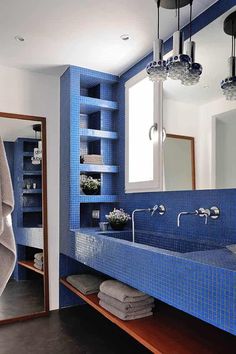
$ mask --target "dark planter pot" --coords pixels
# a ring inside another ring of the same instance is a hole
[[[120,231],[123,230],[126,224],[127,223],[114,223],[110,222],[110,225],[112,229],[116,231]]]
[[[86,188],[82,188],[82,192],[83,190],[84,194],[89,195],[95,195],[99,194],[99,189],[95,190],[88,189]]]

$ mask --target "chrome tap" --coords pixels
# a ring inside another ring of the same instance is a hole
[[[192,212],[180,212],[177,217],[177,227],[180,227],[180,221],[182,216],[185,215],[195,215],[206,218],[205,219],[205,226],[208,222],[208,217],[210,217],[212,219],[218,219],[219,215],[220,217],[220,212],[219,208],[214,206],[215,207],[207,208],[200,208]]]
[[[160,215],[162,215],[164,214],[166,210],[164,205],[155,205],[151,208],[141,209],[135,209],[132,213],[132,241],[134,244],[135,240],[135,213],[140,212],[149,212],[151,215],[152,217],[156,212]]]

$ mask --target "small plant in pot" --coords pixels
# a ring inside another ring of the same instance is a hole
[[[80,185],[84,194],[89,195],[97,195],[100,191],[100,187],[101,183],[100,180],[92,177],[91,176],[81,175]]]
[[[123,229],[127,223],[131,218],[129,214],[125,213],[123,209],[118,209],[114,208],[113,212],[112,210],[107,216],[106,214],[106,219],[109,221],[110,225],[113,230],[123,230]]]

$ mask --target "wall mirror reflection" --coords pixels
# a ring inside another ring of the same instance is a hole
[[[228,58],[230,57],[231,45],[231,37],[225,34],[223,30],[224,19],[232,12],[232,8],[229,12],[220,17],[193,36],[193,39],[196,43],[196,62],[201,63],[203,70],[199,83],[192,86],[183,86],[179,80],[168,79],[163,83],[163,126],[168,134],[190,136],[194,138],[195,146],[196,189],[236,188],[236,169],[232,158],[236,149],[236,142],[235,138],[236,128],[236,106],[235,101],[227,101],[222,92],[220,84],[221,80],[229,76]],[[194,189],[194,184],[180,182],[172,176],[172,171],[178,160],[179,166],[189,164],[188,170],[191,170],[191,160],[187,156],[183,162],[184,157],[176,156],[177,149],[168,158],[168,168],[165,172],[164,184],[164,189],[169,190],[185,190]],[[169,57],[171,53],[168,53],[165,58]]]
[[[164,174],[163,179],[165,184],[163,189],[167,191],[182,190],[195,189],[195,158],[194,139],[193,137],[171,134],[167,134],[165,139],[163,143],[163,162]]]
[[[48,283],[47,260],[46,186],[45,135],[45,119],[41,118],[16,115],[0,114],[0,242],[0,323],[43,313],[48,311]]]

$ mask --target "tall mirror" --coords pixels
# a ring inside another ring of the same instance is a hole
[[[233,8],[197,33],[192,38],[196,43],[196,61],[202,65],[203,71],[199,83],[192,86],[183,86],[179,80],[167,79],[163,85],[163,125],[167,134],[192,137],[194,146],[194,151],[186,141],[185,146],[183,140],[172,142],[171,147],[167,139],[163,142],[164,152],[164,190],[188,190],[195,189],[236,188],[236,166],[234,162],[234,157],[236,149],[236,101],[227,101],[223,94],[220,84],[222,80],[229,76],[229,67],[228,60],[231,55],[231,37],[224,32],[224,21],[229,14],[236,10]],[[193,159],[196,163],[193,170]],[[170,57],[170,52],[164,58]],[[174,170],[178,172],[176,177]]]
[[[0,324],[26,318],[39,316],[48,312],[49,305],[48,294],[47,230],[46,173],[46,135],[45,118],[23,116],[14,114],[0,113]]]

